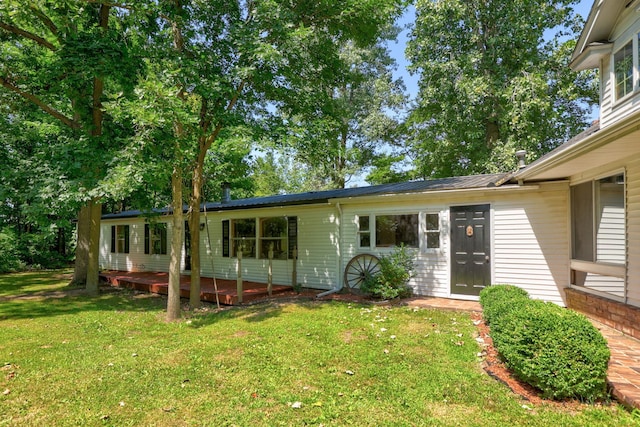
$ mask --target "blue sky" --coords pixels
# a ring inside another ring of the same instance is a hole
[[[404,53],[409,30],[404,30],[399,36],[397,41],[389,44],[392,55],[397,60],[398,68],[395,77],[402,77],[407,89],[412,100],[417,92],[417,87],[418,75],[411,76],[405,68],[409,65],[405,58]],[[574,10],[582,16],[586,20],[594,0],[581,0],[574,6]],[[405,13],[398,24],[402,26],[409,24],[413,24],[415,11],[412,5]]]

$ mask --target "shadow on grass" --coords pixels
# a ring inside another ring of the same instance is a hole
[[[26,293],[35,288],[47,287],[60,289],[68,286],[72,278],[72,270],[42,270],[42,271],[0,274],[0,296],[9,296],[22,293]]]
[[[226,307],[221,310],[210,313],[198,314],[191,318],[191,327],[198,328],[209,326],[228,319],[243,318],[248,322],[253,323],[257,323],[265,321],[281,316],[284,312],[286,306],[293,305],[311,311],[319,310],[329,305],[336,304],[350,304],[356,307],[369,307],[371,304],[363,303],[355,303],[343,301],[304,299],[285,299],[283,300],[273,300],[255,303],[251,305],[241,306]]]
[[[89,295],[81,291],[61,296],[40,296],[36,294],[32,297],[9,298],[0,303],[0,321],[11,319],[27,319],[67,315],[91,311],[127,311],[131,312],[154,311],[161,311],[166,309],[166,299],[158,296],[152,296],[148,298],[138,298],[132,291],[124,290],[119,290],[115,292],[111,290],[102,291],[97,295]]]
[[[25,319],[60,316],[90,311],[107,311],[140,312],[147,311],[162,312],[166,310],[167,300],[165,296],[109,286],[102,286],[98,295],[89,295],[81,288],[67,286],[71,276],[70,270],[54,270],[50,271],[17,273],[0,275],[0,321],[10,319]],[[286,306],[293,304],[308,310],[317,310],[328,304],[354,304],[347,301],[319,300],[312,298],[301,297],[297,298],[270,299],[246,305],[230,307],[226,306],[221,310],[216,310],[214,304],[204,303],[206,308],[203,312],[184,311],[184,318],[190,320],[191,327],[198,328],[215,324],[226,319],[243,317],[247,322],[258,323],[281,316]],[[358,305],[369,306],[370,304],[354,303]],[[188,300],[182,299],[183,304]]]

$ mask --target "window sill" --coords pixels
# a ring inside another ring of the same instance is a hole
[[[611,264],[577,260],[576,259],[572,259],[569,267],[573,270],[605,276],[609,276],[624,279],[626,276],[626,269],[625,265]]]
[[[621,98],[616,100],[612,100],[611,106],[611,110],[614,111],[623,107],[629,104],[629,103],[640,95],[640,87],[638,88]]]

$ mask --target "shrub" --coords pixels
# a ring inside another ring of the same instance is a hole
[[[10,272],[19,269],[22,265],[19,258],[16,242],[13,233],[8,230],[2,230],[0,233],[0,273]]]
[[[593,401],[606,396],[606,373],[610,354],[606,341],[599,331],[582,315],[551,303],[547,303],[537,300],[524,299],[521,293],[512,289],[488,291],[482,298],[483,310],[489,310],[492,319],[491,334],[496,348],[508,367],[512,370],[517,377],[542,391],[543,397],[556,399],[575,398],[587,401]]]
[[[385,299],[401,298],[410,296],[412,292],[408,284],[409,281],[413,275],[414,267],[414,256],[403,245],[395,249],[391,254],[380,257],[379,270],[375,274],[365,279],[361,287],[362,291],[378,298]]]
[[[529,299],[529,295],[524,289],[511,285],[495,285],[484,288],[480,294],[480,303],[483,307],[483,316],[488,325],[495,323],[500,316],[513,308],[513,306]]]

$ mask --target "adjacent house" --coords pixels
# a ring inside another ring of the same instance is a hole
[[[599,68],[601,81],[600,122],[534,163],[508,174],[472,176],[258,198],[204,204],[201,214],[201,239],[202,275],[233,279],[237,276],[238,254],[242,257],[242,275],[249,280],[266,282],[269,250],[273,253],[274,283],[289,284],[294,261],[299,284],[325,292],[356,284],[360,270],[369,268],[370,261],[403,243],[416,254],[417,274],[410,283],[416,295],[476,300],[481,289],[491,284],[508,283],[520,286],[536,298],[575,308],[637,337],[640,312],[640,1],[596,0],[570,62],[573,69]],[[167,245],[172,233],[169,215],[149,217],[135,210],[102,216],[100,263],[103,269],[135,271],[168,271]],[[190,270],[190,241],[187,229],[182,256],[182,270]]]

